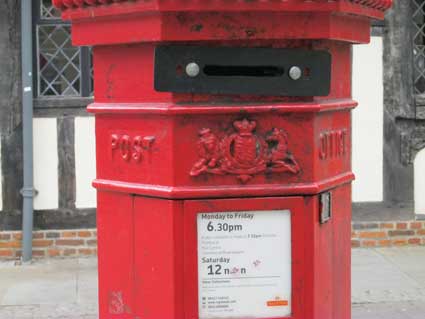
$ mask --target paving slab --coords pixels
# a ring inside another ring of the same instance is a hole
[[[425,304],[420,301],[409,301],[407,302],[383,303],[357,304],[353,304],[352,309],[352,319],[425,319]]]
[[[81,258],[77,259],[63,259],[37,260],[31,264],[17,265],[13,262],[0,262],[0,319],[93,319],[97,318],[97,263],[96,258]],[[352,256],[352,319],[425,319],[425,247],[407,247],[409,248],[369,249],[353,249]]]
[[[406,274],[417,282],[422,286],[425,286],[425,249],[422,247],[407,247],[405,248],[398,248],[390,249],[388,248],[379,250],[379,253],[390,262],[398,267],[402,272]]]
[[[58,318],[74,319],[78,318],[87,319],[97,318],[97,263],[95,258],[88,258],[84,259],[63,259],[37,260],[30,264],[18,265],[12,262],[0,262],[0,318],[26,319],[31,318],[37,319]]]
[[[425,301],[425,247],[405,247],[403,248],[356,249],[352,249],[352,303],[384,303],[414,301]]]

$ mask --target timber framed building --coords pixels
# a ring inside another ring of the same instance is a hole
[[[32,31],[33,48],[20,47],[20,1],[6,0],[0,2],[0,242],[0,257],[15,258],[20,254],[20,232],[22,225],[23,150],[22,135],[22,119],[21,50],[31,50],[33,58],[34,146],[34,248],[35,256],[49,256],[87,254],[96,254],[96,194],[90,183],[95,177],[95,154],[94,119],[85,110],[93,96],[91,47],[76,48],[71,45],[70,26],[59,19],[59,13],[51,4],[51,0],[32,0]],[[425,0],[420,0],[395,1],[384,23],[375,23],[372,32],[372,39],[369,45],[355,47],[353,51],[353,97],[360,102],[353,116],[353,169],[357,176],[353,186],[353,246],[384,246],[418,244],[425,244],[425,156]]]

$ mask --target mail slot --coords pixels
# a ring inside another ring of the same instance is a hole
[[[245,48],[223,47],[175,46],[158,46],[155,50],[155,89],[159,91],[187,93],[232,94],[244,94],[282,96],[324,96],[329,95],[331,70],[331,56],[328,51],[318,50],[285,49],[275,48]],[[195,68],[191,72],[190,67]]]

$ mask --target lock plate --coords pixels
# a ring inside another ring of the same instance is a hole
[[[320,201],[319,205],[320,215],[320,223],[323,224],[327,223],[330,220],[332,216],[332,193],[330,192],[326,192],[319,195],[319,199]]]
[[[173,46],[165,45],[156,47],[155,54],[154,86],[156,91],[167,92],[217,94],[240,94],[278,96],[327,96],[330,90],[331,70],[331,56],[329,52],[322,50],[267,48],[204,47],[198,46]]]

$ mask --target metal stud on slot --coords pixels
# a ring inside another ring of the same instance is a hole
[[[297,66],[292,66],[289,71],[289,75],[292,80],[298,80],[303,76],[301,68]]]
[[[187,64],[186,69],[186,74],[190,77],[195,77],[200,73],[200,69],[198,64],[194,62],[190,62],[192,63]]]

